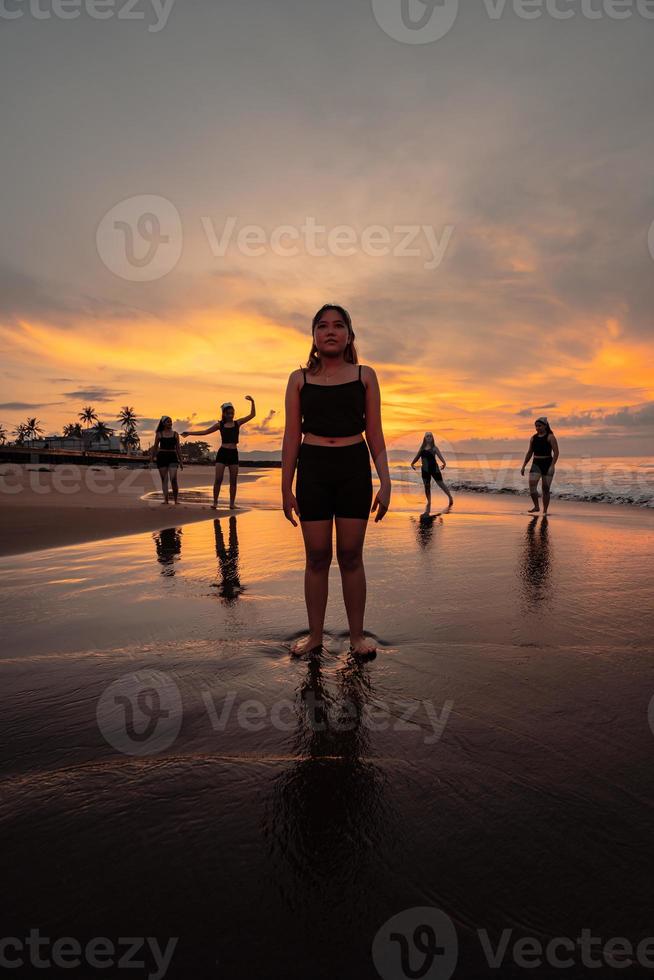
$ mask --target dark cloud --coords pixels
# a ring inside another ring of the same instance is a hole
[[[543,405],[530,407],[519,411],[514,414],[519,417],[530,417],[536,413],[552,409],[557,407],[556,402]]]
[[[104,402],[113,401],[118,398],[131,394],[125,390],[119,390],[102,387],[89,387],[91,388],[72,391],[62,392],[66,397],[91,401]]]
[[[0,403],[0,409],[14,411],[18,411],[38,409],[55,405],[65,404],[61,402],[37,403],[11,402],[7,402],[5,403]]]
[[[650,402],[641,406],[631,407],[626,406],[619,410],[592,409],[582,411],[576,414],[563,417],[556,420],[557,427],[568,428],[588,427],[597,430],[597,434],[606,433],[611,433],[615,434],[616,430],[635,431],[644,433],[651,431],[654,436],[654,402]]]

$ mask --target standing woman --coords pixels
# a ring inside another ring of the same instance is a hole
[[[362,557],[363,545],[372,503],[372,481],[370,459],[372,455],[381,485],[372,508],[376,522],[382,520],[390,505],[391,483],[382,427],[380,389],[374,369],[359,365],[350,315],[342,306],[327,304],[316,313],[312,325],[313,342],[306,368],[295,370],[289,376],[285,399],[286,420],[282,451],[282,493],[284,516],[296,527],[293,510],[300,520],[306,552],[304,587],[310,634],[292,644],[292,654],[299,655],[322,646],[334,523],[336,527],[336,547],[350,636],[350,651],[355,655],[373,654],[377,645],[363,634],[366,595],[366,580]],[[296,496],[293,492],[293,478],[297,466]]]
[[[521,475],[524,475],[527,464],[533,455],[533,460],[529,475],[529,489],[534,506],[528,513],[538,513],[540,509],[538,490],[538,484],[542,477],[543,514],[547,515],[550,501],[550,489],[555,473],[555,466],[559,456],[559,449],[557,441],[546,417],[540,417],[535,422],[536,433],[531,437],[528,450],[521,469]]]
[[[169,478],[172,488],[174,504],[178,505],[178,486],[177,473],[178,467],[183,468],[180,449],[179,434],[173,430],[171,417],[163,416],[158,424],[155,434],[155,440],[151,452],[151,459],[155,461],[161,477],[163,494],[163,504],[169,504],[169,493],[168,486]]]
[[[235,411],[232,402],[226,402],[221,405],[222,415],[221,420],[206,430],[182,432],[183,437],[208,435],[217,431],[221,433],[221,446],[216,456],[215,476],[212,509],[217,509],[218,498],[223,478],[225,467],[229,468],[230,488],[230,509],[234,509],[235,503],[238,474],[238,464],[239,460],[237,447],[241,426],[255,417],[256,413],[254,399],[247,394],[245,398],[252,404],[250,414],[239,419],[234,419]]]
[[[421,458],[422,462],[421,470],[426,498],[426,506],[423,515],[429,515],[431,508],[431,482],[432,478],[448,497],[450,509],[453,505],[453,499],[450,491],[443,479],[441,470],[436,462],[436,455],[440,460],[444,469],[447,464],[441,452],[435,443],[433,433],[426,432],[419,450],[411,464],[414,470],[416,462]]]

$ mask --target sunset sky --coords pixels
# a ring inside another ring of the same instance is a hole
[[[407,43],[392,36],[379,10],[401,0],[274,0],[226,5],[212,0],[175,1],[165,24],[157,28],[157,6],[140,0],[141,18],[92,18],[81,1],[77,19],[38,18],[17,1],[22,16],[1,22],[0,67],[4,89],[2,243],[0,247],[0,422],[8,430],[32,414],[53,434],[90,402],[109,425],[124,404],[141,416],[143,444],[161,413],[196,425],[215,420],[225,399],[247,414],[246,393],[255,396],[258,414],[242,444],[244,449],[279,449],[286,378],[309,354],[311,316],[324,301],[342,302],[352,313],[361,360],[375,367],[382,385],[385,433],[390,448],[413,447],[426,428],[461,452],[522,446],[542,411],[574,452],[650,454],[654,429],[654,115],[652,111],[654,22],[634,9],[626,19],[584,16],[579,2],[558,5],[576,11],[570,19],[525,19],[508,3],[502,15],[489,16],[492,5],[465,0],[449,33],[430,43]],[[166,241],[155,266],[139,263],[150,246],[153,214]],[[417,17],[428,8],[413,0]]]

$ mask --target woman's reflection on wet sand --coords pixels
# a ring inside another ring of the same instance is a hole
[[[153,538],[155,545],[157,557],[157,561],[162,565],[161,575],[170,577],[174,576],[175,572],[174,563],[180,559],[181,555],[181,546],[182,528],[167,528],[154,533]]]
[[[371,733],[365,719],[373,700],[369,674],[364,666],[350,659],[343,668],[330,668],[327,679],[323,674],[322,655],[307,660],[306,674],[296,692],[297,726],[292,736],[293,750],[299,757],[277,779],[265,812],[264,827],[271,859],[279,873],[276,877],[286,899],[295,908],[305,907],[313,899],[322,910],[364,900],[366,888],[366,870],[378,869],[381,854],[386,853],[391,836],[388,804],[385,798],[386,775],[370,757]]]
[[[530,520],[526,530],[524,546],[520,567],[521,597],[528,613],[533,613],[548,605],[552,597],[552,551],[549,533],[548,518],[544,516],[539,520],[538,516]]]
[[[225,544],[222,527],[220,519],[214,520],[214,528],[216,553],[219,563],[219,574],[220,580],[214,584],[219,596],[228,604],[235,602],[244,590],[239,578],[239,552],[237,528],[237,519],[235,515],[231,515],[228,519],[229,523],[228,538],[228,548]]]

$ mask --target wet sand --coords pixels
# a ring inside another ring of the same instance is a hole
[[[446,956],[455,956],[454,977],[558,976],[562,970],[518,968],[509,951],[499,971],[484,959],[480,930],[497,946],[506,928],[515,940],[578,936],[585,927],[605,941],[620,936],[635,943],[650,934],[654,736],[648,718],[653,676],[651,583],[654,570],[652,513],[626,508],[560,503],[547,521],[526,515],[527,501],[458,494],[454,511],[426,523],[418,519],[420,499],[410,488],[396,495],[397,509],[368,531],[366,556],[369,590],[367,626],[380,642],[378,658],[361,665],[349,657],[338,571],[332,569],[324,653],[314,658],[291,659],[288,645],[305,627],[302,536],[278,511],[276,472],[242,485],[243,514],[0,560],[2,633],[0,734],[6,746],[2,777],[0,873],[11,901],[4,934],[21,937],[37,926],[48,936],[157,936],[161,944],[179,937],[166,977],[373,979],[407,976],[386,923],[403,914],[393,930],[410,938],[430,907],[450,917],[458,945],[439,932]],[[585,968],[578,955],[569,976],[615,976],[615,968]],[[635,966],[622,975],[646,975]]]
[[[208,498],[202,502],[186,500],[176,505],[162,505],[160,473],[155,469],[142,470],[101,467],[47,467],[11,465],[0,468],[0,556],[51,548],[167,527],[172,521],[188,523],[216,517]],[[179,474],[179,487],[186,490],[213,482],[213,468],[187,466]],[[228,479],[224,479],[218,507],[222,515],[229,513]],[[240,481],[244,483],[253,478],[248,472],[241,474]],[[147,502],[141,498],[148,493],[155,495]]]

